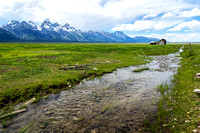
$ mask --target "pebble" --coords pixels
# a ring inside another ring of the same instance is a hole
[[[99,70],[98,69],[94,67],[93,69],[95,70]]]
[[[44,113],[47,115],[49,115],[53,113],[49,111]]]
[[[199,130],[196,129],[192,130],[192,132],[197,133],[198,131]]]
[[[45,112],[49,110],[47,109],[46,107],[43,111]]]
[[[78,121],[78,118],[76,117],[73,118],[74,121]]]
[[[98,132],[97,129],[94,129],[90,132],[93,133],[97,133]]]
[[[46,128],[48,125],[48,123],[43,123],[39,125],[42,129]]]

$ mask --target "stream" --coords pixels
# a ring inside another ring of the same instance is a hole
[[[182,52],[181,48],[179,52],[167,55],[159,56],[151,56],[155,59],[146,65],[136,66],[132,66],[124,68],[120,68],[113,72],[91,80],[87,79],[83,80],[81,83],[66,91],[63,91],[58,94],[51,94],[48,98],[43,100],[36,104],[29,106],[27,111],[14,117],[7,128],[3,128],[0,123],[0,132],[15,132],[23,129],[24,131],[36,133],[37,132],[67,132],[72,133],[77,132],[98,133],[129,132],[139,132],[144,125],[144,120],[156,112],[157,108],[156,102],[159,97],[159,94],[156,89],[158,85],[165,83],[169,85],[174,73],[176,73],[180,57],[176,57]],[[131,71],[142,67],[147,67],[150,69],[140,72],[133,72]]]

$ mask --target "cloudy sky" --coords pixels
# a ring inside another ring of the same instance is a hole
[[[0,0],[0,26],[12,20],[25,21],[33,20],[37,24],[41,24],[45,19],[49,18],[53,22],[58,22],[61,24],[69,23],[70,25],[82,30],[102,30],[110,32],[118,31],[122,31],[128,35],[133,36],[142,35],[150,37],[165,38],[169,41],[174,42],[193,42],[200,41],[200,4],[199,0]]]

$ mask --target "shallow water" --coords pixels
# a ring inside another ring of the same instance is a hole
[[[103,75],[102,77],[91,80],[86,79],[81,83],[70,90],[64,91],[58,94],[49,96],[49,99],[44,100],[37,104],[29,107],[27,112],[18,115],[12,120],[11,124],[7,129],[3,129],[0,126],[0,130],[5,131],[14,132],[28,125],[30,130],[29,132],[46,132],[55,131],[62,132],[60,131],[73,132],[138,132],[143,125],[144,120],[152,114],[156,112],[156,100],[159,95],[156,90],[157,85],[164,83],[170,84],[170,80],[177,69],[179,61],[179,57],[175,56],[179,53],[177,53],[161,56],[153,56],[154,60],[150,64],[139,66],[133,66],[118,69],[112,73]],[[141,67],[149,67],[149,69],[142,72],[131,72],[133,70]]]

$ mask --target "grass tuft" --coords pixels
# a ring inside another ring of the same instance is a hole
[[[133,70],[133,72],[141,72],[146,70],[150,70],[149,69],[148,67],[143,67],[145,68],[141,68]]]
[[[102,109],[101,113],[104,113],[109,109],[110,105],[106,106],[106,107]]]

